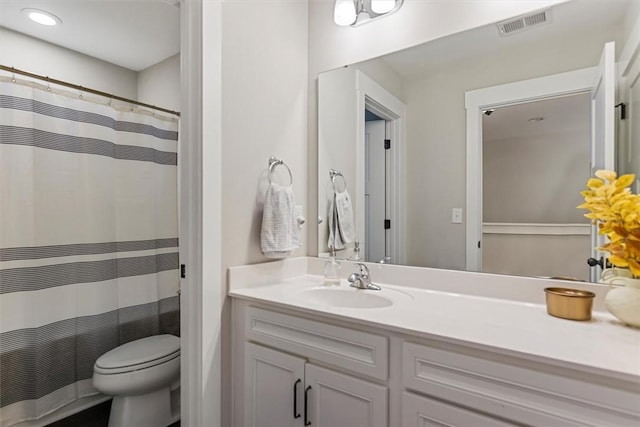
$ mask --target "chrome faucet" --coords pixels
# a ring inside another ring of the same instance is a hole
[[[365,264],[359,263],[354,264],[359,267],[359,273],[352,273],[348,278],[351,287],[354,287],[359,289],[376,290],[381,290],[381,287],[377,285],[371,283],[370,277],[370,273],[368,268]]]

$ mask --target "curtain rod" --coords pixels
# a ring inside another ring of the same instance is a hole
[[[12,67],[5,66],[0,64],[0,70],[22,75],[55,84],[75,89],[80,91],[102,96],[116,100],[125,102],[175,115],[179,117],[181,112],[178,112],[166,109],[134,100],[118,96],[94,89],[89,88],[44,76],[32,73]]]

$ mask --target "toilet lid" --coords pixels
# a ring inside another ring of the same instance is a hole
[[[95,364],[96,368],[111,370],[109,369],[120,370],[123,368],[130,368],[139,369],[141,364],[146,367],[153,366],[154,362],[161,363],[179,356],[180,350],[180,339],[174,335],[162,335],[152,336],[129,342],[113,349],[98,358]]]

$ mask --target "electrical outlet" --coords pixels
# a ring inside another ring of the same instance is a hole
[[[453,208],[452,211],[452,223],[457,224],[461,224],[462,222],[462,212],[463,212],[462,208]]]

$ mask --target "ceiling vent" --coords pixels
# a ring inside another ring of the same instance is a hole
[[[526,30],[539,25],[550,23],[550,16],[549,9],[541,12],[537,12],[502,22],[497,25],[500,35],[505,36]]]

